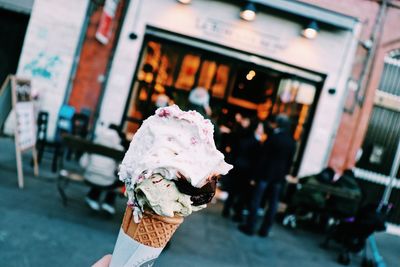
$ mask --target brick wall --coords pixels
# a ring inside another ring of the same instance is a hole
[[[129,8],[120,39],[103,103],[99,122],[106,123],[119,123],[127,96],[133,72],[142,41],[142,35],[146,24],[178,32],[184,35],[195,36],[196,38],[208,40],[208,36],[204,36],[197,32],[191,25],[193,17],[214,16],[213,12],[217,12],[217,7],[212,9],[208,8],[201,12],[203,1],[195,1],[189,6],[178,5],[174,2],[153,0],[144,2],[140,9],[134,1]],[[353,113],[341,113],[340,107],[341,96],[323,94],[320,100],[321,104],[314,120],[312,140],[308,146],[310,151],[303,159],[308,168],[305,172],[313,172],[319,169],[326,161],[326,155],[330,156],[329,164],[339,170],[354,164],[354,157],[363,140],[372,104],[372,99],[381,70],[384,53],[378,53],[377,60],[374,65],[374,75],[368,87],[366,100],[361,110],[357,106]],[[359,18],[363,25],[360,40],[365,40],[370,37],[379,7],[379,2],[367,0],[301,0],[307,3]],[[331,41],[340,37],[332,33],[330,39],[318,38],[313,45],[325,41],[318,51],[314,49],[310,56],[319,55],[315,60],[324,64],[322,68],[314,68],[330,74],[324,86],[324,92],[331,87],[337,88],[339,93],[344,93],[344,88],[340,87],[336,76],[342,73],[341,63],[337,61],[338,56],[331,58],[334,49],[343,43]],[[245,24],[261,32],[285,28],[286,30],[281,30],[277,36],[281,36],[291,31],[292,35],[298,37],[298,30],[294,25],[290,30],[286,29],[285,23],[290,23],[281,19],[279,26],[266,28],[262,17],[260,13],[256,20],[251,24]],[[351,76],[358,80],[366,54],[366,50],[358,46]],[[286,58],[291,64],[301,66],[301,61],[296,61],[300,49],[293,49],[293,54],[280,55],[276,53],[272,56],[267,54],[265,56],[282,60]],[[237,7],[225,5],[223,13],[217,15],[223,20],[239,22],[236,17]],[[336,132],[331,124],[332,116],[337,111],[339,112],[337,121],[342,121],[335,136],[331,136],[332,132]],[[394,22],[386,26],[384,35],[397,30]],[[129,40],[128,35],[132,31],[139,35],[137,40]],[[175,24],[176,17],[181,17],[185,23]],[[333,146],[325,146],[332,138],[336,138]],[[141,17],[136,20],[135,13],[139,8]],[[321,32],[320,37],[326,37],[327,32]],[[308,66],[314,62],[308,58]],[[153,5],[159,7],[163,6],[165,8],[153,8]],[[272,18],[268,18],[271,26]],[[209,41],[221,42],[221,40],[213,40]],[[245,50],[249,48],[236,47]],[[347,77],[347,72],[341,76]],[[304,42],[300,38],[297,42]],[[391,20],[389,14],[387,21]],[[164,13],[164,9],[170,11]],[[342,35],[342,40],[346,39]]]
[[[107,73],[106,73],[111,57],[116,38],[117,31],[121,21],[124,6],[126,1],[120,1],[112,26],[112,34],[108,43],[109,44],[104,45],[97,40],[95,36],[103,10],[103,6],[98,6],[93,12],[90,17],[90,21],[87,29],[85,39],[81,51],[80,60],[78,64],[77,70],[69,100],[69,104],[75,107],[78,112],[83,108],[87,108],[91,110],[93,114],[97,107]]]
[[[355,157],[353,156],[361,146],[368,126],[369,119],[373,106],[373,102],[375,91],[378,87],[383,69],[384,63],[384,57],[391,51],[395,49],[400,49],[400,9],[396,8],[389,8],[385,17],[385,21],[381,39],[378,48],[372,67],[370,74],[370,81],[366,88],[367,92],[365,102],[359,111],[359,120],[355,126],[353,142],[350,147],[349,151],[349,155],[345,163],[345,167],[352,167],[355,163]],[[400,4],[400,1],[396,2]]]
[[[365,100],[361,107],[357,105],[352,113],[346,112],[343,113],[329,161],[329,165],[339,171],[355,165],[356,153],[361,146],[368,126],[369,117],[373,107],[373,100],[376,89],[379,83],[381,73],[383,69],[383,60],[385,55],[390,51],[400,47],[400,33],[399,29],[400,21],[400,9],[389,7],[387,15],[384,22],[384,28],[372,66],[371,71],[367,74],[369,81],[366,87]],[[379,4],[377,1],[359,0],[337,0],[333,1],[327,0],[301,0],[304,2],[330,9],[334,11],[357,17],[363,24],[363,28],[361,36],[361,40],[366,40],[370,38],[377,15],[379,11]],[[353,68],[352,75],[356,80],[358,79],[367,53],[365,49],[359,46]],[[349,93],[348,102],[351,103],[353,95]],[[399,5],[400,1],[392,1],[394,4]]]

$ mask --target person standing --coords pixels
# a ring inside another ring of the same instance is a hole
[[[233,218],[236,221],[241,221],[243,208],[247,209],[250,189],[250,183],[253,163],[258,155],[261,146],[261,142],[263,131],[263,125],[254,119],[250,124],[247,131],[243,129],[244,133],[238,136],[232,149],[232,164],[235,166],[229,178],[230,186],[228,192],[228,197],[225,202],[222,215],[225,217],[230,217],[230,211],[233,206],[235,212]]]
[[[189,101],[188,105],[188,109],[190,110],[194,110],[198,112],[206,118],[210,118],[212,114],[212,110],[209,103],[210,103],[210,95],[207,89],[203,87],[195,87],[189,94],[188,101]]]
[[[264,217],[260,228],[258,234],[264,237],[268,236],[277,211],[281,190],[285,181],[285,176],[289,173],[295,151],[296,144],[290,133],[291,121],[285,114],[280,114],[276,116],[274,128],[272,132],[268,137],[262,148],[259,159],[255,165],[255,172],[254,176],[257,180],[253,194],[251,198],[249,214],[245,223],[239,226],[240,231],[248,235],[253,235],[256,229],[257,219],[257,211],[261,202],[264,193],[268,187],[270,193],[268,199],[268,209]]]

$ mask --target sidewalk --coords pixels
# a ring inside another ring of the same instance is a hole
[[[121,198],[117,199],[117,214],[113,217],[92,212],[83,202],[87,187],[71,184],[67,192],[71,200],[66,208],[62,206],[57,190],[53,174],[43,171],[50,163],[45,160],[40,168],[44,177],[33,178],[29,163],[29,156],[24,156],[25,180],[26,187],[20,191],[17,186],[17,179],[12,139],[0,139],[0,266],[18,267],[23,266],[89,266],[103,255],[112,252],[124,210],[125,199]],[[300,229],[292,231],[277,225],[273,230],[274,234],[271,238],[249,237],[237,231],[235,223],[221,217],[221,203],[212,204],[206,209],[188,217],[175,234],[168,249],[163,252],[155,265],[164,267],[175,266],[207,267],[286,266],[306,267],[327,266],[341,266],[336,263],[337,252],[334,250],[326,251],[317,247],[323,237]],[[400,237],[384,234],[377,234],[378,246],[388,267],[397,266],[399,257]],[[361,257],[355,256],[351,266],[360,266]]]

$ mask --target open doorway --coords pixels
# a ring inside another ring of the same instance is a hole
[[[323,82],[323,78],[319,81],[314,81],[266,66],[262,66],[246,61],[231,57],[208,50],[160,38],[150,35],[146,35],[142,46],[140,58],[132,84],[131,91],[127,101],[121,126],[127,135],[132,135],[139,127],[142,121],[152,114],[159,105],[160,99],[164,100],[162,104],[176,104],[185,110],[189,109],[189,94],[196,88],[200,87],[206,89],[210,96],[211,118],[217,127],[228,124],[233,121],[236,113],[245,113],[257,117],[261,120],[267,120],[272,116],[281,113],[287,114],[293,122],[292,133],[298,144],[297,154],[294,165],[294,172],[297,172],[306,143],[315,109]]]
[[[0,76],[0,84],[2,84],[6,77],[10,74],[15,74],[17,69],[18,64],[22,48],[24,39],[28,24],[30,15],[19,13],[1,8],[0,9]]]

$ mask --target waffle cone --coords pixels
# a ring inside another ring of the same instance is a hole
[[[125,233],[132,238],[138,242],[145,245],[156,248],[163,248],[170,239],[176,230],[183,221],[183,217],[178,216],[172,217],[165,217],[146,211],[143,213],[143,217],[139,223],[135,223],[133,219],[132,208],[127,206],[124,216],[122,224],[122,228]]]

